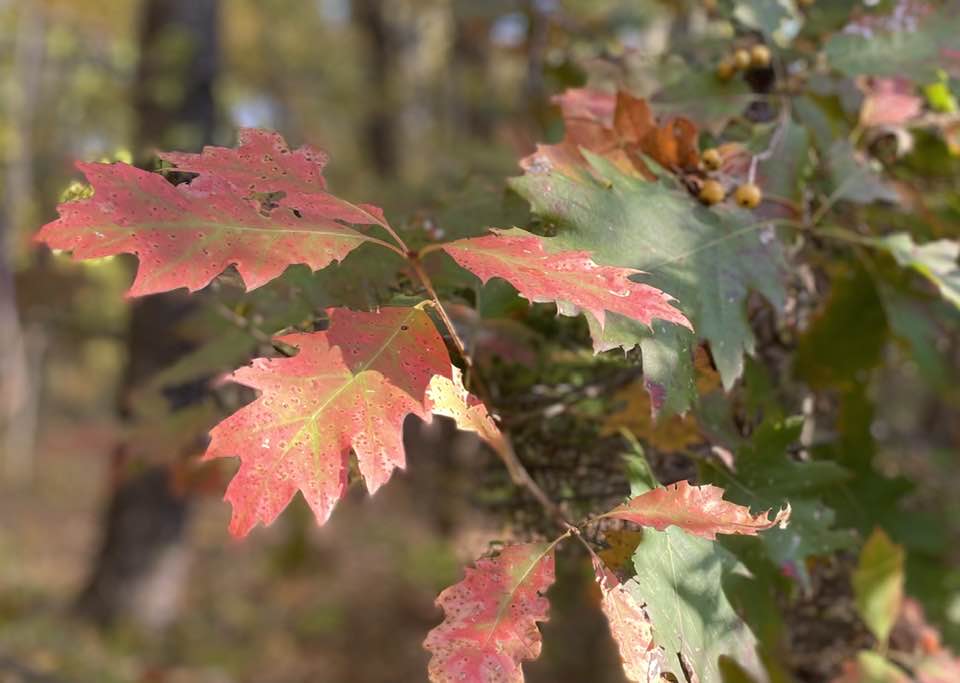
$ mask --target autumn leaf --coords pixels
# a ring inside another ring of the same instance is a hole
[[[630,280],[640,271],[597,265],[586,251],[559,251],[552,248],[551,241],[518,229],[508,230],[493,230],[491,235],[455,241],[442,245],[443,249],[463,267],[477,275],[484,282],[496,276],[510,282],[522,296],[534,302],[556,302],[560,314],[575,315],[584,310],[594,318],[602,330],[607,312],[616,313],[650,326],[655,318],[690,328],[690,322],[670,303],[671,297],[658,289]]]
[[[598,558],[594,556],[593,563],[596,579],[600,587],[602,597],[601,607],[607,619],[611,633],[618,647],[625,676],[634,683],[654,683],[659,680],[664,661],[664,652],[655,642],[652,624],[643,606]]]
[[[862,86],[864,98],[860,113],[860,122],[864,127],[887,126],[903,126],[922,112],[923,99],[916,94],[914,86],[909,80],[901,78],[878,78],[867,82]]]
[[[502,452],[507,446],[503,435],[487,411],[486,406],[463,386],[462,375],[460,369],[452,366],[450,376],[436,375],[431,379],[427,392],[430,410],[433,414],[452,418],[459,429],[475,433],[484,440],[497,452]]]
[[[233,184],[240,193],[284,193],[285,205],[294,206],[301,211],[309,208],[316,212],[334,215],[337,220],[355,224],[378,224],[383,222],[382,210],[369,204],[354,204],[338,198],[326,191],[326,182],[322,174],[328,160],[326,153],[307,144],[292,151],[279,133],[259,129],[245,128],[240,130],[238,148],[228,148],[212,146],[205,147],[201,154],[174,152],[159,153],[160,158],[176,166],[177,170],[216,175]]]
[[[755,535],[759,532],[778,526],[785,527],[791,514],[789,505],[780,510],[773,519],[769,519],[769,513],[753,516],[748,508],[723,500],[724,490],[712,485],[694,486],[684,480],[668,486],[656,488],[633,498],[603,515],[662,530],[670,526],[676,526],[691,534],[710,540],[715,539],[717,534],[734,534]]]
[[[326,332],[284,335],[277,340],[300,349],[293,358],[259,359],[232,374],[232,380],[261,391],[260,397],[213,428],[206,458],[239,456],[241,466],[224,496],[233,505],[232,534],[245,536],[258,521],[270,525],[299,489],[321,524],[325,523],[347,485],[347,461],[351,448],[357,455],[359,469],[371,495],[389,479],[394,469],[406,465],[401,433],[404,420],[409,413],[429,420],[428,386],[435,375],[450,377],[450,360],[443,342],[428,315],[418,308],[383,308],[379,312],[364,313],[341,309],[329,309],[330,327]]]
[[[382,222],[382,214],[370,207],[362,208],[337,200],[327,193],[311,195],[311,201],[300,199],[295,206],[282,197],[271,209],[248,197],[230,181],[238,175],[229,166],[225,175],[218,175],[216,164],[208,163],[199,177],[175,186],[156,173],[150,173],[126,164],[81,164],[77,166],[84,173],[95,191],[92,197],[59,205],[60,218],[44,226],[35,239],[55,249],[72,251],[75,259],[89,259],[124,253],[135,254],[141,262],[128,296],[140,296],[185,287],[191,291],[199,290],[230,266],[236,266],[248,290],[254,289],[281,275],[288,266],[301,262],[317,270],[342,259],[355,248],[373,239],[349,226]],[[318,170],[313,183],[322,180]]]
[[[522,683],[524,676],[520,665],[521,661],[535,659],[539,656],[542,642],[537,622],[548,620],[549,603],[544,595],[555,580],[553,544],[532,543],[508,545],[496,557],[477,560],[475,568],[468,568],[462,581],[446,589],[438,596],[436,604],[444,610],[445,620],[428,634],[423,646],[433,655],[428,668],[432,683]]]
[[[612,93],[586,88],[568,90],[552,99],[561,108],[566,134],[562,142],[555,145],[538,145],[536,152],[521,161],[521,165],[526,171],[541,172],[587,166],[581,148],[609,159],[623,171],[650,179],[655,177],[644,160],[645,155],[665,169],[695,171],[699,162],[697,127],[686,117],[668,117],[661,123],[656,120],[648,103],[623,91]]]

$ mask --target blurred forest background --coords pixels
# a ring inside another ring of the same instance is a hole
[[[233,145],[240,125],[279,129],[292,145],[310,142],[330,152],[329,183],[343,197],[375,199],[392,216],[422,219],[421,211],[461,205],[460,197],[502,192],[502,179],[517,172],[516,162],[559,121],[548,96],[583,80],[582,63],[647,40],[664,41],[675,15],[667,3],[545,0],[0,0],[0,154],[3,160],[0,270],[0,332],[5,381],[0,452],[0,681],[355,682],[423,680],[427,657],[419,642],[440,616],[432,601],[441,588],[460,579],[462,563],[483,551],[497,521],[472,517],[463,497],[470,474],[430,473],[431,458],[454,447],[444,435],[424,437],[422,461],[372,500],[349,500],[328,526],[317,530],[304,506],[288,512],[278,523],[239,545],[225,535],[229,507],[219,500],[226,477],[218,478],[203,495],[163,492],[166,476],[122,452],[130,388],[190,348],[169,331],[184,305],[175,295],[131,304],[121,296],[132,275],[133,258],[79,264],[35,250],[29,239],[77,177],[72,160],[124,160],[151,166],[153,149],[197,150],[204,144]],[[529,670],[534,681],[603,680],[603,662],[609,663],[610,680],[620,680],[615,652],[588,594],[593,582],[584,573],[583,593],[557,601],[555,611],[569,610],[571,638],[553,635],[544,658]],[[146,437],[158,445],[172,439],[168,428]],[[199,455],[202,445],[190,444],[185,455]]]
[[[518,174],[517,160],[533,150],[535,141],[559,138],[562,123],[549,98],[564,88],[613,76],[628,53],[660,54],[676,40],[696,40],[709,3],[687,0],[0,0],[0,192],[0,518],[0,683],[25,682],[366,683],[424,681],[427,658],[420,641],[441,616],[432,601],[440,590],[460,579],[463,565],[485,550],[488,539],[510,535],[501,517],[471,503],[477,480],[491,464],[473,440],[442,425],[409,429],[410,467],[371,500],[356,486],[328,525],[318,529],[299,498],[277,523],[236,544],[225,533],[230,508],[220,500],[229,469],[164,468],[157,463],[186,462],[204,451],[195,422],[212,425],[218,412],[189,412],[191,424],[138,425],[143,396],[134,390],[212,332],[233,340],[229,312],[187,302],[176,295],[126,301],[134,258],[77,263],[34,248],[29,240],[78,178],[73,160],[123,160],[153,168],[155,149],[198,150],[204,143],[232,146],[242,125],[277,129],[293,145],[309,142],[329,152],[328,182],[341,197],[374,201],[397,223],[435,229],[434,216],[482,221],[484,197],[503,195],[503,178]],[[525,667],[530,682],[623,681],[587,566],[561,561],[559,572],[574,575],[553,597],[543,657]],[[934,532],[917,528],[918,543],[939,548],[960,533],[956,453],[936,443],[897,471],[909,473],[945,524]],[[949,431],[936,396],[922,411],[884,405],[883,436]],[[948,642],[960,632],[960,600],[953,598],[937,615]],[[908,404],[915,388],[908,377],[887,377],[886,394]],[[176,406],[196,403],[200,388],[188,384],[165,398]],[[937,568],[938,591],[947,581],[960,596],[960,573]],[[142,447],[134,453],[127,446],[133,428]]]

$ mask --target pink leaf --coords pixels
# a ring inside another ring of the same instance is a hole
[[[141,264],[128,295],[139,296],[185,287],[192,291],[201,289],[232,264],[236,266],[248,289],[254,289],[281,275],[289,265],[303,263],[317,271],[338,260],[370,238],[347,225],[381,223],[382,213],[370,207],[356,207],[324,192],[300,196],[295,206],[282,197],[272,209],[261,205],[232,183],[240,177],[239,171],[228,165],[221,176],[215,163],[203,166],[204,173],[190,182],[174,186],[158,174],[146,172],[126,164],[77,164],[95,189],[92,198],[64,203],[59,207],[60,217],[42,228],[35,238],[53,248],[72,251],[75,259],[95,258],[124,253],[136,254]],[[287,173],[299,172],[299,184],[322,184],[322,177],[304,168],[305,157]]]
[[[241,466],[224,496],[233,506],[232,533],[243,537],[258,521],[270,525],[299,489],[322,525],[346,488],[348,456],[352,448],[357,455],[360,471],[371,494],[389,479],[394,469],[406,465],[401,432],[405,417],[411,413],[426,420],[430,419],[426,390],[434,375],[450,376],[449,354],[428,315],[417,308],[386,308],[372,314],[340,309],[329,309],[330,327],[326,332],[282,336],[278,340],[299,348],[299,353],[291,358],[258,359],[233,374],[232,380],[263,392],[260,397],[219,424],[212,431],[206,458],[239,456]]]
[[[497,557],[477,560],[475,568],[467,568],[464,580],[444,590],[437,599],[437,605],[444,609],[445,620],[428,634],[423,646],[433,654],[428,668],[432,683],[521,683],[525,679],[519,662],[538,658],[541,648],[541,635],[536,622],[548,620],[549,603],[544,595],[555,579],[553,546],[540,543],[507,545]]]
[[[513,285],[522,296],[534,302],[556,302],[560,314],[575,315],[582,309],[593,315],[603,329],[606,311],[622,314],[649,326],[655,318],[689,327],[690,323],[680,311],[673,306],[669,295],[651,286],[631,281],[628,277],[641,272],[632,269],[597,265],[585,251],[551,252],[544,244],[550,241],[517,229],[507,231],[493,230],[491,235],[460,240],[442,246],[462,267],[471,271],[485,282],[494,277],[505,279]]]
[[[909,80],[900,78],[878,78],[869,83],[865,88],[865,97],[861,108],[860,119],[862,124],[867,127],[882,126],[902,126],[922,112],[923,100],[915,94],[915,88]]]
[[[603,515],[633,522],[640,525],[652,527],[661,531],[672,525],[678,527],[691,534],[712,540],[718,533],[752,535],[775,526],[785,527],[790,517],[790,505],[780,510],[772,521],[768,517],[769,513],[753,516],[748,508],[723,500],[724,489],[711,485],[693,486],[684,481],[664,487],[655,488],[634,498]]]
[[[600,585],[602,596],[601,607],[608,621],[612,635],[618,646],[625,676],[636,683],[655,683],[660,680],[660,675],[664,662],[664,651],[655,644],[652,623],[644,608],[610,570],[606,568],[598,557],[593,556],[593,564],[597,581]]]
[[[286,195],[284,203],[302,210],[308,207],[314,211],[336,216],[337,220],[355,224],[374,224],[383,222],[383,212],[377,207],[364,204],[352,204],[329,193],[322,172],[328,160],[326,153],[307,144],[292,151],[279,133],[259,129],[245,128],[240,130],[238,148],[228,148],[212,146],[205,147],[201,154],[174,152],[159,153],[161,158],[177,166],[178,170],[206,174],[215,174],[231,183],[242,193],[259,192],[281,192]]]

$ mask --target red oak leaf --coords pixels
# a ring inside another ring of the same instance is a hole
[[[430,417],[426,391],[434,375],[450,376],[451,364],[444,344],[428,315],[418,308],[395,308],[366,313],[340,309],[329,309],[330,327],[326,332],[290,334],[278,339],[300,349],[294,358],[259,359],[232,374],[232,380],[263,392],[259,398],[214,427],[205,458],[239,456],[241,465],[224,496],[233,505],[232,534],[244,536],[258,521],[270,525],[299,489],[322,525],[345,490],[350,449],[356,453],[360,471],[371,494],[389,479],[394,469],[406,465],[401,431],[405,417],[411,413],[427,421]]]
[[[754,517],[746,507],[723,500],[724,489],[711,485],[693,486],[684,480],[668,486],[656,488],[633,498],[603,515],[633,522],[640,525],[652,527],[661,531],[672,525],[678,527],[691,534],[712,540],[718,533],[752,535],[775,526],[785,527],[790,517],[790,505],[779,511],[773,520],[768,519],[769,512]]]
[[[59,205],[60,217],[42,228],[35,238],[53,248],[72,251],[75,258],[86,259],[131,252],[139,258],[140,266],[128,296],[139,296],[185,287],[192,291],[201,289],[227,268],[235,264],[248,289],[254,289],[279,276],[291,264],[304,263],[317,270],[339,259],[370,238],[347,224],[372,224],[383,220],[379,210],[358,208],[322,193],[293,207],[283,199],[269,211],[247,198],[228,180],[213,172],[201,175],[191,182],[174,186],[161,176],[124,164],[81,164],[77,167],[85,173],[95,192],[92,197]]]
[[[432,653],[428,676],[433,683],[521,683],[525,679],[519,662],[538,658],[542,643],[537,621],[547,621],[549,604],[544,594],[555,580],[553,546],[540,543],[507,545],[497,557],[477,560],[475,568],[467,568],[464,580],[443,590],[435,602],[444,610],[445,620],[428,634],[423,646]]]
[[[660,675],[664,662],[664,650],[655,644],[652,623],[644,608],[598,557],[594,556],[593,563],[596,579],[600,586],[602,596],[601,607],[608,621],[611,633],[619,649],[625,676],[636,683],[655,683],[660,680]]]
[[[471,271],[485,282],[494,277],[502,278],[514,286],[522,296],[534,302],[556,302],[560,314],[575,316],[581,309],[591,314],[603,329],[606,311],[623,315],[649,325],[656,319],[691,327],[684,315],[670,303],[673,298],[655,287],[631,281],[628,277],[641,272],[633,269],[597,265],[586,251],[553,252],[544,246],[550,241],[519,229],[505,231],[493,230],[491,235],[455,241],[441,246],[462,266]]]
[[[206,174],[215,174],[231,183],[242,192],[272,193],[281,192],[285,194],[285,205],[336,215],[336,220],[357,224],[381,224],[384,220],[381,208],[365,204],[352,204],[329,193],[322,172],[328,160],[326,153],[307,144],[292,151],[281,135],[275,132],[258,129],[245,128],[240,130],[238,148],[228,148],[212,146],[205,147],[201,154],[174,152],[159,153],[160,158],[177,166],[177,170]]]

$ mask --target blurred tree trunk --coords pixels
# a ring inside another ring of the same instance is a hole
[[[35,171],[33,163],[33,123],[39,99],[42,69],[45,55],[46,33],[44,16],[40,8],[30,3],[22,5],[17,21],[13,52],[13,71],[4,91],[10,133],[7,154],[4,160],[2,207],[0,211],[0,455],[2,459],[4,480],[14,485],[27,483],[32,476],[34,448],[40,392],[39,387],[45,338],[38,330],[23,329],[17,309],[13,266],[18,245],[17,232],[32,221],[34,210]]]
[[[398,164],[396,130],[394,123],[396,115],[391,109],[391,67],[395,60],[396,46],[396,37],[386,10],[390,3],[383,0],[353,0],[353,17],[359,33],[364,36],[368,45],[369,57],[368,69],[369,75],[369,90],[372,99],[365,126],[364,139],[369,159],[380,177],[390,177],[396,175]]]
[[[170,469],[154,465],[130,475],[125,449],[121,447],[114,453],[112,494],[104,514],[102,542],[86,587],[78,598],[79,611],[103,624],[122,617],[149,627],[164,627],[175,617],[188,563],[186,539],[190,500],[173,490]],[[135,155],[138,165],[152,166],[154,149],[195,149],[212,141],[216,121],[214,87],[219,61],[219,0],[146,0],[143,5],[140,30],[140,61],[133,97],[137,117]],[[128,402],[131,391],[191,348],[190,343],[176,337],[177,324],[196,306],[196,300],[178,292],[142,298],[133,303],[128,340],[128,361],[120,397],[120,415],[130,418]],[[204,390],[201,385],[175,388],[168,396],[174,410],[202,399]],[[170,452],[170,463],[180,454]]]

